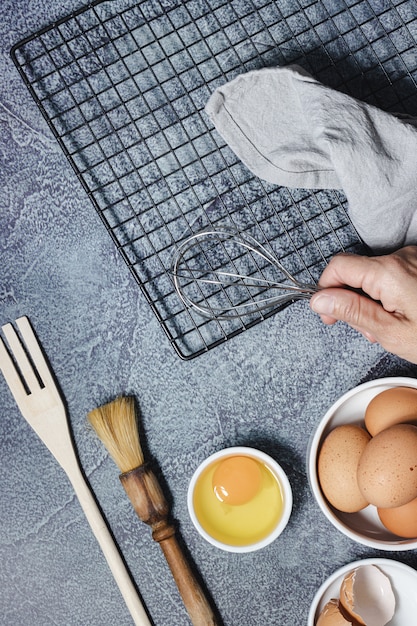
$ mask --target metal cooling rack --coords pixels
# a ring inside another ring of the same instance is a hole
[[[213,129],[202,108],[214,89],[240,73],[261,67],[298,63],[326,84],[390,111],[416,113],[417,35],[417,7],[415,1],[359,0],[279,0],[191,0],[180,2],[173,0],[134,2],[130,0],[98,0],[16,44],[10,52],[18,70],[115,243],[178,354],[184,359],[197,356],[264,319],[265,313],[254,314],[249,320],[211,321],[185,309],[176,292],[169,272],[177,243],[202,228],[224,226],[247,231],[270,246],[290,271],[306,281],[317,280],[328,259],[341,250],[361,250],[361,242],[348,218],[344,194],[330,190],[312,192],[275,187],[251,175]]]

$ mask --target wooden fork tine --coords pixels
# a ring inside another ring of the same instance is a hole
[[[26,385],[28,390],[31,392],[39,390],[40,386],[32,365],[17,334],[15,329],[12,324],[8,323],[2,327],[3,332],[15,361]]]
[[[3,341],[0,336],[0,369],[19,408],[22,410],[23,399],[27,396],[27,392],[23,385],[15,366]]]
[[[25,316],[16,319],[16,324],[21,334],[34,365],[43,384],[51,389],[56,389],[56,384],[52,375],[51,370],[46,360],[39,343],[32,328],[28,318]]]

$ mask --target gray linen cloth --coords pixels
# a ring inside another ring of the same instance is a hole
[[[409,243],[417,243],[417,131],[415,118],[403,119],[321,84],[300,67],[294,66],[266,68],[246,73],[218,88],[211,96],[205,108],[216,129],[246,166],[260,178],[282,186],[312,189],[342,189],[346,196],[350,218],[365,243],[376,252],[397,249]]]

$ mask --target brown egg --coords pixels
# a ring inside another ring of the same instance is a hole
[[[357,482],[357,467],[361,456],[370,439],[370,435],[360,426],[352,424],[346,424],[334,428],[326,437],[321,447],[318,458],[318,477],[323,493],[331,505],[342,512],[356,512],[366,507],[369,503],[359,489]]]
[[[399,507],[389,508],[378,508],[377,511],[382,524],[393,533],[401,537],[408,538],[417,538],[417,497],[409,502]]]
[[[410,424],[398,424],[384,430],[371,439],[365,448],[358,464],[357,478],[360,491],[369,502],[377,507],[388,508],[401,506],[417,497],[417,427]]]
[[[347,620],[343,615],[340,610],[339,605],[339,601],[336,599],[331,599],[324,607],[320,614],[315,626],[352,626],[352,622]]]
[[[374,436],[383,430],[393,425],[401,423],[412,423],[417,424],[417,389],[402,386],[392,388],[385,390],[374,397],[367,406],[365,414],[365,425],[370,434]]]

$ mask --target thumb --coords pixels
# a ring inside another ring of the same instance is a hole
[[[384,310],[381,304],[361,294],[345,289],[329,288],[331,289],[324,289],[313,295],[310,302],[310,306],[312,310],[320,315],[324,323],[328,324],[332,324],[337,321],[344,321],[367,337],[371,341],[375,341],[383,328],[392,321],[390,313]]]

